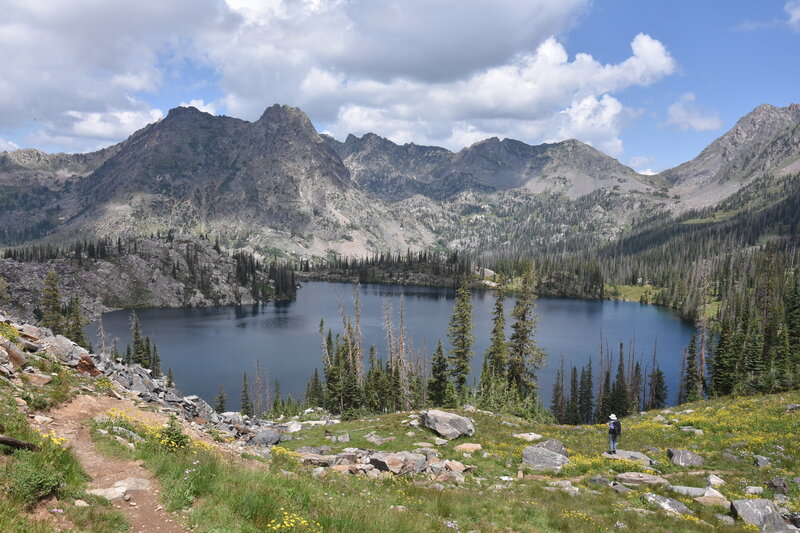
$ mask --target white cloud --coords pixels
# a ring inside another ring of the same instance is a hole
[[[468,0],[208,0],[139,0],[135,4],[86,0],[37,2],[6,0],[0,28],[0,54],[4,59],[4,79],[0,81],[0,127],[2,131],[25,130],[36,117],[39,128],[27,140],[85,151],[104,141],[120,141],[145,122],[157,119],[174,102],[144,104],[159,101],[159,93],[182,95],[181,103],[254,121],[273,102],[300,106],[316,124],[338,137],[372,131],[397,141],[440,144],[456,149],[491,135],[537,142],[575,137],[616,155],[622,152],[621,132],[633,114],[617,93],[629,87],[652,85],[677,70],[675,61],[662,43],[643,33],[632,38],[630,56],[619,63],[603,64],[586,52],[570,56],[560,39],[590,8],[591,0]],[[214,73],[221,97],[189,94],[180,76],[196,67]]]
[[[5,140],[1,138],[0,139],[0,152],[11,151],[19,149],[19,146],[17,145],[13,142]]]
[[[690,130],[701,131],[708,131],[717,129],[722,126],[722,121],[718,114],[714,112],[705,110],[699,106],[695,104],[696,98],[694,94],[690,93],[686,93],[681,96],[679,100],[671,105],[668,110],[668,117],[667,124],[673,125],[682,131]]]
[[[608,93],[636,85],[647,85],[674,71],[675,63],[662,44],[646,35],[637,35],[632,42],[632,56],[618,64],[601,64],[587,54],[580,54],[571,61],[564,47],[554,39],[547,39],[532,53],[519,56],[508,64],[482,70],[465,79],[433,84],[403,80],[384,82],[372,80],[350,80],[332,73],[315,70],[311,75],[315,81],[300,84],[311,89],[299,96],[313,108],[319,106],[319,101],[339,103],[339,114],[326,125],[334,135],[342,138],[348,133],[362,134],[373,130],[398,142],[411,141],[440,144],[456,149],[487,136],[512,137],[530,142],[555,141],[574,137],[615,155],[622,152],[622,144],[619,135],[626,118],[634,114]]]
[[[800,31],[800,0],[790,0],[784,5],[784,9],[789,16],[788,24],[796,31]]]
[[[629,158],[628,165],[641,175],[655,175],[661,172],[655,170],[650,167],[656,160],[656,158],[648,156],[636,156]]]
[[[180,105],[182,107],[194,107],[199,110],[213,115],[217,114],[216,105],[212,102],[207,103],[200,99],[193,99],[188,102],[181,102]]]
[[[103,139],[112,140],[129,135],[130,133],[162,118],[165,114],[160,110],[154,109],[139,111],[84,112],[68,111],[67,115],[75,119],[70,131],[76,136],[94,139]]]

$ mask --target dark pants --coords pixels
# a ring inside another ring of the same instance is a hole
[[[609,451],[616,452],[617,446],[617,437],[616,433],[611,432],[613,433],[609,433]]]

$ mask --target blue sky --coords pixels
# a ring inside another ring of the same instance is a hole
[[[372,131],[398,142],[441,145],[456,150],[490,136],[515,138],[533,144],[577,137],[640,171],[660,171],[690,159],[759,103],[781,106],[800,101],[800,0],[674,2],[621,0],[403,0],[140,0],[136,2],[0,0],[0,150],[31,147],[51,151],[89,151],[121,141],[137,129],[164,116],[170,108],[190,104],[209,112],[254,120],[272,103],[294,104],[307,112],[318,129],[340,137]]]

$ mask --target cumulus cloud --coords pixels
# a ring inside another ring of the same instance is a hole
[[[0,139],[0,152],[11,151],[19,149],[19,146],[17,145],[13,142],[5,140],[1,138]]]
[[[0,27],[0,53],[5,59],[4,80],[0,81],[0,128],[4,131],[29,128],[35,118],[40,126],[26,140],[82,150],[95,148],[98,143],[121,140],[148,121],[157,120],[171,103],[157,104],[161,94],[181,94],[181,104],[251,120],[258,118],[266,107],[276,102],[300,106],[316,124],[338,137],[372,131],[400,142],[439,144],[457,149],[489,136],[514,137],[531,143],[576,137],[616,156],[624,151],[619,134],[634,114],[616,94],[629,87],[651,85],[676,70],[676,62],[662,43],[644,33],[632,37],[630,57],[617,63],[603,64],[586,52],[570,56],[561,39],[590,7],[590,0],[467,0],[266,0],[141,0],[135,3],[99,3],[93,0],[37,2],[9,0]],[[180,85],[183,73],[196,67],[211,72],[220,95],[209,102]]]
[[[717,129],[722,126],[722,121],[718,114],[714,112],[706,110],[695,104],[696,98],[694,94],[690,93],[686,93],[681,96],[679,100],[671,105],[668,110],[668,117],[667,124],[673,125],[678,129],[682,131],[690,130],[699,131],[708,131]]]
[[[199,110],[213,115],[217,113],[216,106],[213,102],[206,103],[203,99],[193,99],[188,102],[181,102],[180,105],[182,107],[193,107]]]
[[[790,27],[796,31],[800,31],[800,0],[790,0],[784,5],[784,9],[789,16],[788,23]]]
[[[657,160],[653,157],[647,156],[633,156],[628,161],[628,165],[635,170],[640,174],[645,175],[655,175],[660,172],[649,167]]]

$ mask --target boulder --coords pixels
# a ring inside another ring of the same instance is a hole
[[[650,474],[638,472],[624,472],[626,473],[621,473],[616,476],[616,481],[630,486],[649,485],[663,485],[668,486],[669,482],[664,478]]]
[[[28,362],[28,357],[16,344],[0,336],[0,345],[7,354],[8,360],[15,369],[23,368]]]
[[[556,439],[549,439],[535,445],[534,446],[539,448],[543,448],[566,457],[569,457],[569,453],[568,453],[566,448],[562,442]]]
[[[74,343],[69,339],[61,335],[57,335],[44,338],[41,342],[44,350],[56,356],[62,361],[73,366],[77,365],[82,354],[88,354],[88,352]]]
[[[459,473],[463,473],[467,470],[467,466],[462,463],[458,461],[446,460],[444,464],[447,470],[453,472]]]
[[[82,373],[95,377],[101,374],[101,372],[96,366],[92,359],[86,354],[81,354],[76,370]]]
[[[395,437],[379,437],[374,431],[364,436],[364,439],[369,442],[378,446],[395,439]]]
[[[277,430],[271,429],[264,429],[257,432],[250,441],[250,445],[267,446],[271,446],[276,444],[280,442],[281,438],[281,434]]]
[[[335,455],[318,454],[314,453],[302,452],[298,452],[303,463],[318,466],[327,467],[331,466],[335,463],[336,457]]]
[[[747,524],[753,525],[765,531],[774,530],[781,530],[786,528],[786,524],[782,516],[771,500],[761,499],[745,499],[731,501],[731,510],[734,515],[740,518]]]
[[[610,483],[610,485],[615,492],[622,495],[625,495],[634,491],[622,484],[615,481]]]
[[[526,441],[531,442],[543,439],[543,436],[536,433],[528,432],[530,433],[523,433],[513,434],[512,436]]]
[[[756,467],[761,468],[769,466],[771,464],[770,459],[764,456],[758,455],[754,455],[753,458],[753,463]]]
[[[694,467],[702,467],[705,463],[705,459],[698,455],[688,450],[667,448],[667,455],[674,465],[687,467],[689,466]]]
[[[800,404],[788,404],[786,410],[787,413],[797,410],[800,410]]]
[[[482,449],[481,444],[475,443],[464,443],[456,446],[454,449],[457,452],[469,453],[473,453],[478,451]]]
[[[49,375],[32,372],[26,372],[22,374],[27,377],[30,382],[37,386],[43,387],[51,382],[53,378]]]
[[[679,501],[672,498],[667,497],[648,492],[643,494],[642,497],[647,501],[657,506],[668,513],[684,515],[693,515],[694,513],[685,505]]]
[[[425,456],[406,451],[389,453],[385,452],[378,452],[374,453],[369,456],[369,463],[379,470],[392,472],[393,474],[398,475],[409,473],[415,474],[421,472],[425,469],[427,460]]]
[[[713,474],[710,474],[707,478],[707,485],[711,487],[718,487],[725,484],[725,481],[721,478]]]
[[[670,490],[679,494],[693,498],[705,496],[706,488],[702,488],[686,486],[679,486],[671,485]]]
[[[767,488],[772,491],[776,494],[780,494],[784,495],[788,494],[788,484],[786,479],[778,477],[770,480],[766,483]]]
[[[523,466],[527,466],[537,471],[542,471],[559,472],[564,465],[570,462],[568,458],[564,455],[540,446],[528,446],[523,451],[522,462]]]
[[[462,436],[473,436],[475,431],[472,421],[465,417],[456,414],[438,410],[428,410],[420,413],[423,426],[430,428],[441,436],[449,440],[455,439]]]
[[[630,451],[618,449],[615,454],[610,454],[607,452],[601,453],[602,457],[613,459],[634,461],[642,464],[646,466],[652,466],[656,464],[651,458],[643,453],[634,451]]]
[[[730,508],[730,503],[724,495],[712,487],[708,487],[702,497],[694,497],[694,501],[695,501],[705,506],[717,506],[726,508]]]

